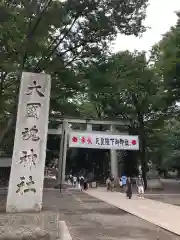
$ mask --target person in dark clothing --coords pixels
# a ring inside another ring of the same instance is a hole
[[[128,177],[126,183],[126,194],[127,198],[131,199],[132,197],[132,184],[131,179],[132,178]]]
[[[115,183],[114,185],[114,182],[115,178],[114,177],[112,174],[110,177],[110,190],[113,191]]]
[[[82,175],[80,178],[80,188],[81,192],[84,186],[84,177]]]
[[[72,185],[73,187],[73,176],[71,175],[70,174],[69,178]]]
[[[84,190],[87,190],[87,179],[84,179]]]

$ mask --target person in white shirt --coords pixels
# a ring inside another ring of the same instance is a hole
[[[74,189],[76,187],[77,179],[77,177],[75,175],[73,178],[73,183]]]
[[[106,185],[108,192],[110,189],[110,181],[111,183],[109,176],[106,181]]]
[[[139,175],[136,181],[136,185],[138,189],[138,194],[140,198],[144,198],[144,182],[141,176]]]

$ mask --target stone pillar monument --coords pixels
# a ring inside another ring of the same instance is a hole
[[[7,212],[11,212],[40,211],[42,207],[43,184],[44,180],[44,172],[46,153],[46,147],[48,127],[49,104],[50,96],[51,79],[49,75],[41,74],[37,74],[24,72],[22,76],[19,97],[18,111],[17,116],[16,129],[10,177],[6,209]]]

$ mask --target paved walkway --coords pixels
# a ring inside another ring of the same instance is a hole
[[[46,230],[54,236],[57,234],[57,221],[65,221],[71,234],[73,240],[140,240],[154,240],[158,239],[169,240],[180,240],[180,236],[174,234],[166,231],[161,228],[142,219],[132,215],[120,208],[114,207],[112,203],[110,204],[100,200],[95,195],[95,198],[76,189],[66,189],[60,194],[59,190],[45,190],[43,197],[43,211],[38,214],[23,214],[26,221],[26,225],[32,224]],[[12,225],[17,225],[18,219],[17,213],[15,219],[9,214],[0,213],[0,232],[6,227],[7,231],[10,224],[8,221],[12,221]],[[107,198],[115,199],[113,198],[114,193],[108,193],[102,189],[88,190],[89,194],[97,195],[98,191],[103,196],[103,190]],[[122,202],[133,204],[135,200],[138,205],[140,200],[134,198],[131,200],[125,200],[122,194],[121,199]],[[24,225],[24,219],[20,222]],[[142,200],[144,203],[146,200]],[[22,219],[21,215],[20,221]]]
[[[44,211],[50,210],[56,213],[58,213],[60,221],[65,221],[69,230],[73,240],[158,240],[180,240],[180,236],[177,236],[158,227],[150,223],[128,213],[124,211],[97,199],[76,189],[68,189],[60,194],[58,190],[44,192]]]
[[[96,189],[89,189],[86,193],[96,198],[114,206],[118,208],[126,211],[130,213],[147,221],[167,230],[176,234],[180,235],[180,221],[179,223],[180,215],[180,207],[165,203],[148,199],[140,199],[136,196],[134,194],[132,200],[126,199],[125,194],[117,192],[109,192],[104,188],[98,188]]]

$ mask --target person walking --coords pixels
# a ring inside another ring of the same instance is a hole
[[[132,197],[132,182],[130,177],[128,177],[126,183],[126,194],[127,198],[131,199]]]
[[[84,182],[84,190],[87,190],[88,186],[87,179],[85,177]]]
[[[110,189],[110,181],[111,183],[109,176],[106,181],[106,185],[108,192]]]
[[[69,178],[72,185],[73,187],[73,176],[71,174]]]
[[[80,191],[82,191],[84,187],[84,177],[82,175],[80,178]]]
[[[115,186],[115,182],[114,184],[115,179],[113,175],[111,175],[110,178],[110,190],[113,191]]]
[[[120,177],[119,181],[119,185],[121,189],[122,187],[122,179]]]
[[[73,178],[73,183],[74,189],[76,187],[77,179],[77,177],[75,175]]]
[[[77,179],[78,190],[79,188],[80,190],[80,176],[78,174]]]
[[[139,198],[143,198],[144,200],[144,182],[141,176],[139,175],[136,181],[136,184],[138,191]]]
[[[123,174],[121,178],[122,184],[122,186],[125,193],[126,187],[127,177],[124,175]]]

